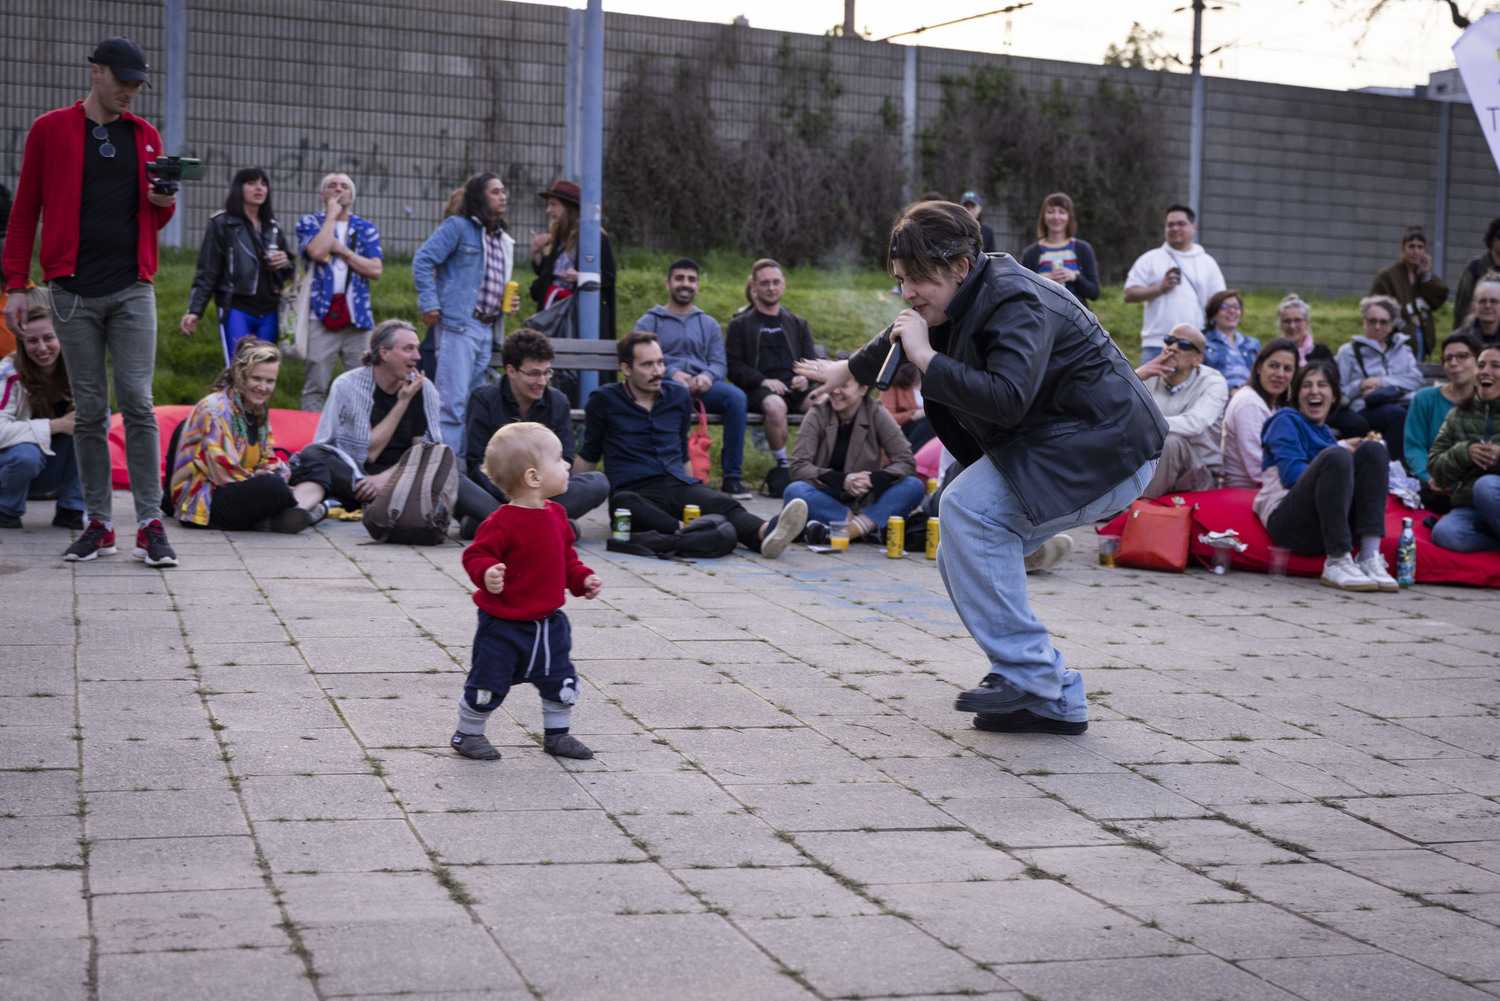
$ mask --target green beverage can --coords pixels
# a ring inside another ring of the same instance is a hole
[[[613,511],[612,524],[612,535],[615,540],[623,542],[629,542],[631,534],[631,513],[629,509],[623,508],[618,508]]]

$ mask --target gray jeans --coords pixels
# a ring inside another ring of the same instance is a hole
[[[301,403],[302,411],[321,412],[325,404],[328,390],[335,373],[335,362],[342,357],[345,372],[359,367],[368,344],[370,330],[347,326],[336,332],[329,332],[318,318],[310,318],[308,326],[307,355]]]
[[[153,284],[139,280],[122,291],[104,296],[78,297],[54,282],[50,284],[54,323],[68,371],[76,411],[75,448],[88,518],[104,522],[112,521],[111,457],[108,442],[109,406],[109,373],[112,368],[115,399],[123,418],[126,461],[138,521],[161,518],[162,460],[158,427],[153,408],[152,382],[156,363],[156,308]]]

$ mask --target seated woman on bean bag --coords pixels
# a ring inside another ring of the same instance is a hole
[[[1223,470],[1223,486],[1228,488],[1258,489],[1262,483],[1261,429],[1274,410],[1287,404],[1289,383],[1298,366],[1296,344],[1287,338],[1275,338],[1260,349],[1250,367],[1248,379],[1230,398],[1224,417],[1222,440]]]
[[[1297,371],[1290,384],[1291,404],[1275,412],[1263,427],[1263,484],[1252,506],[1273,541],[1299,555],[1326,555],[1321,581],[1326,586],[1353,591],[1399,591],[1399,585],[1388,573],[1379,547],[1384,534],[1390,463],[1383,442],[1355,439],[1337,440],[1324,424],[1339,395],[1339,372],[1327,361],[1313,361]],[[1353,555],[1352,535],[1358,535],[1359,550]]]
[[[1483,346],[1471,333],[1460,330],[1447,336],[1440,344],[1440,356],[1447,382],[1442,385],[1427,386],[1417,391],[1410,404],[1403,435],[1404,462],[1411,475],[1419,482],[1421,507],[1438,515],[1446,514],[1451,508],[1451,490],[1437,485],[1428,467],[1428,457],[1438,432],[1454,406],[1474,396],[1477,371],[1477,360]]]
[[[1485,347],[1479,355],[1474,396],[1452,408],[1440,429],[1428,457],[1428,467],[1434,479],[1451,490],[1451,510],[1439,520],[1432,532],[1432,541],[1439,547],[1459,552],[1500,551],[1500,444],[1493,440],[1500,432],[1500,347]]]
[[[19,335],[19,348],[0,362],[0,528],[21,528],[28,495],[59,489],[53,526],[80,530],[84,528],[84,499],[73,446],[74,412],[68,375],[48,304],[34,304],[27,309],[26,327]]]
[[[1361,300],[1359,306],[1364,333],[1353,337],[1338,350],[1336,360],[1350,422],[1361,418],[1366,426],[1362,428],[1356,423],[1343,425],[1346,434],[1352,429],[1351,437],[1359,437],[1373,429],[1382,435],[1392,458],[1404,457],[1403,435],[1408,407],[1414,394],[1425,382],[1406,334],[1400,332],[1402,321],[1397,303],[1388,296],[1372,295]]]
[[[807,503],[809,522],[808,541],[825,541],[829,523],[848,520],[850,540],[883,530],[890,516],[907,516],[922,500],[925,486],[916,476],[911,446],[886,408],[868,397],[868,387],[851,382],[828,390],[824,400],[813,405],[806,414],[789,458],[791,482],[783,494],[786,503],[799,498]]]
[[[217,380],[213,391],[200,401],[183,424],[170,479],[170,499],[174,514],[184,526],[213,528],[228,531],[255,530],[294,534],[313,524],[326,510],[319,505],[317,514],[299,505],[288,482],[289,468],[276,452],[267,409],[279,375],[280,351],[272,344],[251,337],[238,341],[234,359]]]

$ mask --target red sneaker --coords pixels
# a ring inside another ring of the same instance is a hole
[[[137,559],[142,560],[149,566],[177,566],[177,558],[175,552],[168,543],[161,520],[153,519],[138,530],[133,556]]]
[[[115,534],[112,528],[107,528],[99,521],[91,521],[82,536],[64,552],[63,557],[66,561],[90,561],[101,555],[113,555],[117,552]]]

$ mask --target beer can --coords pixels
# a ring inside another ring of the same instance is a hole
[[[509,313],[513,311],[517,308],[518,302],[519,284],[515,281],[511,281],[506,283],[503,294],[502,307],[502,312]]]
[[[684,507],[682,519],[684,525],[689,524],[702,515],[699,505],[693,504],[688,504]]]
[[[932,495],[937,491],[939,484],[938,478],[928,478],[926,481],[926,495]]]
[[[904,518],[897,516],[892,516],[888,521],[886,542],[888,558],[901,558],[905,555],[904,548]]]
[[[631,513],[629,509],[623,508],[618,508],[613,511],[612,524],[612,536],[616,541],[629,542],[631,534]]]
[[[927,559],[936,559],[940,538],[939,519],[934,517],[927,520],[926,548],[925,554]]]

